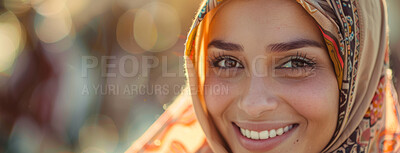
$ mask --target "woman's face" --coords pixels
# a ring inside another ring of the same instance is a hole
[[[205,100],[209,111],[218,129],[233,151],[242,153],[247,152],[320,152],[327,145],[333,134],[336,126],[338,109],[338,86],[334,71],[319,29],[312,17],[298,4],[293,0],[231,0],[222,6],[214,17],[210,25],[210,31],[208,41],[207,74],[205,84]]]

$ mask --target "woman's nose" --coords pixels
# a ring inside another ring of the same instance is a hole
[[[250,82],[250,86],[248,86],[248,90],[244,93],[243,97],[239,103],[238,104],[240,109],[242,110],[250,116],[253,117],[257,117],[262,116],[262,114],[266,112],[275,110],[278,106],[279,100],[278,96],[275,95],[273,86],[268,86],[265,82],[263,78],[264,77],[252,77],[251,81]]]

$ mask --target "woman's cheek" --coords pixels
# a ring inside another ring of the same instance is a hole
[[[328,118],[332,118],[332,115],[337,115],[338,101],[338,90],[336,78],[335,78],[330,75],[325,75],[325,73],[320,73],[308,79],[295,85],[286,85],[286,101],[300,114],[305,117],[309,120],[323,120]]]
[[[206,80],[204,90],[205,88],[205,100],[207,107],[207,108],[211,114],[215,117],[222,117],[219,115],[222,115],[228,108],[233,106],[233,103],[237,100],[234,100],[238,97],[240,97],[240,93],[238,89],[240,89],[239,84],[232,84],[234,83],[224,81],[218,78],[207,78]]]

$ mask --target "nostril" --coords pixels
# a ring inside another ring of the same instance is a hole
[[[273,99],[266,100],[268,99],[262,99],[254,100],[244,99],[238,103],[238,107],[249,115],[251,116],[255,116],[256,117],[261,115],[265,112],[272,111],[276,110],[278,106],[278,101],[277,101]]]

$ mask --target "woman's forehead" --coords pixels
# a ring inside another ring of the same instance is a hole
[[[258,44],[262,43],[262,46],[268,45],[267,42],[274,43],[288,41],[295,39],[311,39],[317,41],[323,41],[317,25],[313,18],[294,0],[253,0],[247,1],[231,0],[221,6],[216,13],[211,22],[210,26],[209,41],[216,39],[244,44]]]
[[[276,13],[282,13],[286,12],[295,13],[300,13],[304,12],[302,6],[294,0],[225,0],[220,6],[219,10],[224,10],[224,12],[228,12],[230,14],[238,14],[243,13],[257,15],[261,15],[260,13],[264,14],[265,13],[273,13],[273,15],[276,15]]]

